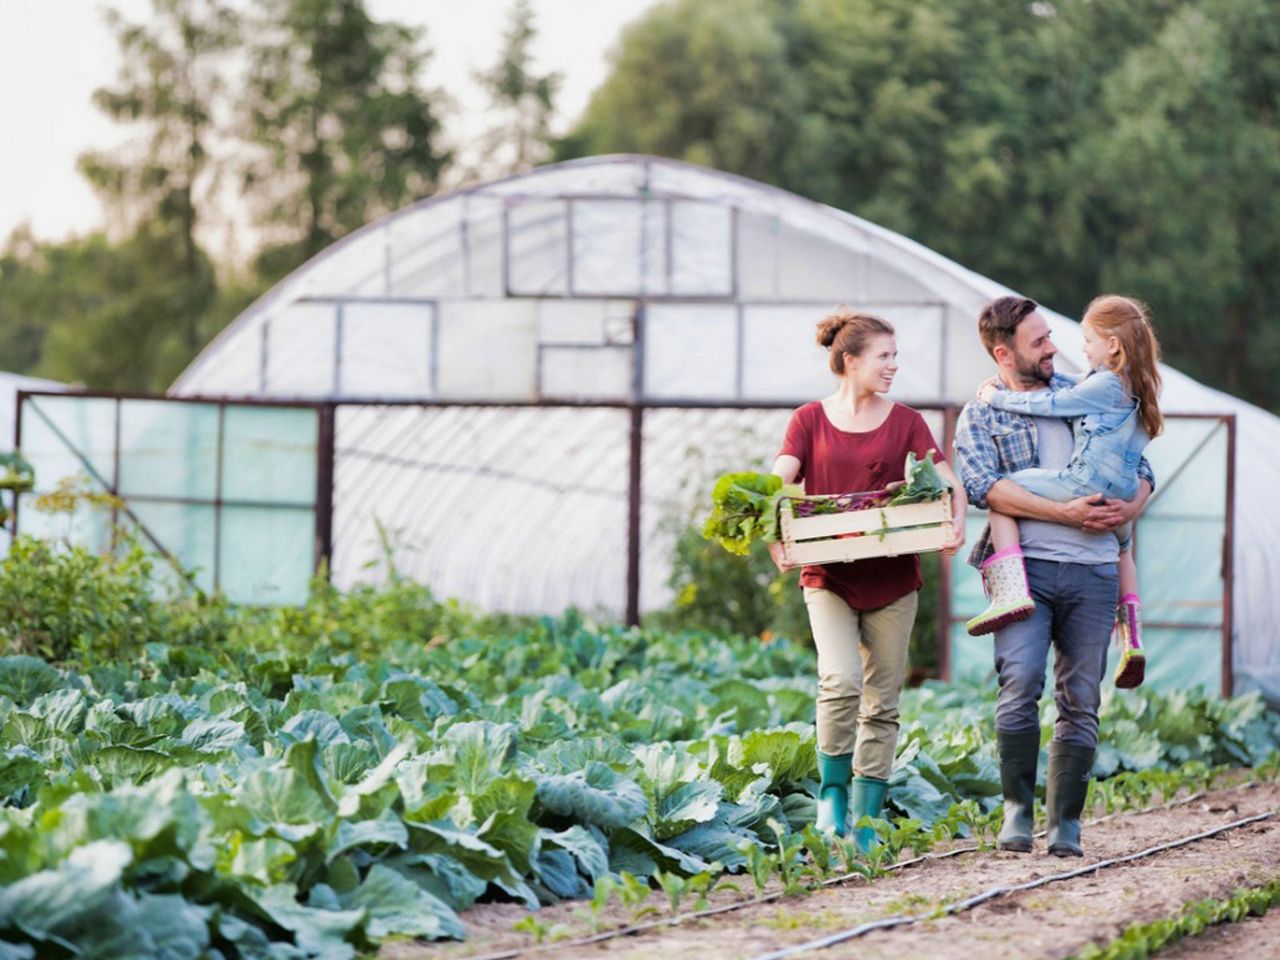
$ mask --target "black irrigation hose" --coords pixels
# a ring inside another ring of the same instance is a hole
[[[1249,824],[1275,818],[1278,812],[1272,811],[1238,820],[1211,830],[1152,847],[1142,851],[1088,865],[1071,871],[1050,875],[1018,885],[996,887],[975,896],[926,913],[893,917],[867,923],[825,937],[757,956],[753,960],[780,960],[807,951],[821,949],[856,938],[877,930],[912,925],[919,922],[964,911],[1001,896],[1028,891],[1055,882],[1069,880],[1115,866],[1131,862],[1197,842]]]
[[[519,947],[469,958],[465,960],[508,960],[529,954],[562,950],[585,946],[666,927],[675,926],[685,922],[735,911],[776,901],[785,896],[785,890],[746,900],[607,931],[589,936],[531,948]],[[1085,826],[1091,826],[1123,816],[1153,813],[1192,803],[1206,796],[1208,791],[1202,791],[1181,799],[1141,810],[1117,812],[1086,822]],[[960,847],[941,853],[927,854],[892,864],[884,868],[885,872],[895,871],[928,861],[945,859],[979,851],[979,846]],[[849,873],[823,881],[823,887],[843,884],[851,880],[866,880],[865,876],[858,873]],[[1258,783],[1252,782],[1215,792],[1233,793],[1256,787]],[[1034,836],[1043,837],[1046,831],[1041,831]]]

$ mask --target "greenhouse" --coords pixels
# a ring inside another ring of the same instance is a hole
[[[830,374],[812,336],[815,322],[838,303],[883,315],[897,327],[901,369],[892,395],[921,409],[948,447],[957,410],[992,371],[974,323],[981,305],[1009,290],[881,227],[775,188],[689,164],[638,155],[573,161],[422,201],[359,230],[297,270],[230,325],[173,384],[170,400],[27,396],[20,417],[23,450],[37,463],[41,484],[78,469],[123,498],[126,512],[154,545],[236,600],[294,603],[321,561],[340,586],[385,575],[387,563],[444,595],[500,611],[557,612],[571,606],[629,618],[669,604],[668,567],[675,532],[696,515],[711,479],[723,469],[768,465],[793,407],[830,391]],[[1280,701],[1280,647],[1274,635],[1280,512],[1264,492],[1280,480],[1280,419],[1165,368],[1168,432],[1148,449],[1160,485],[1137,530],[1155,685],[1262,691]],[[969,676],[990,670],[990,641],[967,637],[961,624],[981,603],[978,577],[957,562],[943,569],[946,672]],[[1075,322],[1049,312],[1063,372],[1080,373],[1081,335]],[[23,531],[43,522],[22,510]],[[984,520],[973,511],[971,540]]]

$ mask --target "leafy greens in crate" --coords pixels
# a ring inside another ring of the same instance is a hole
[[[914,453],[908,453],[904,466],[904,480],[901,485],[891,489],[834,495],[805,496],[800,485],[786,484],[776,475],[748,471],[725,473],[717,481],[712,491],[713,508],[702,529],[703,536],[718,543],[732,554],[746,555],[754,538],[776,543],[780,538],[779,509],[783,500],[790,500],[796,516],[812,516],[938,500],[949,488],[932,463],[932,449],[923,459],[917,459]]]

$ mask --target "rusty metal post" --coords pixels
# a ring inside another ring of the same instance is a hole
[[[315,540],[314,569],[323,569],[327,581],[331,576],[330,567],[333,549],[333,515],[335,460],[335,403],[324,403],[318,409],[317,471],[315,515]]]
[[[1223,582],[1222,623],[1222,695],[1226,699],[1233,695],[1233,641],[1232,636],[1234,573],[1234,530],[1236,463],[1236,415],[1232,414],[1224,417],[1227,433],[1227,457],[1225,519],[1222,566]]]
[[[630,470],[628,493],[627,578],[627,593],[626,622],[629,627],[639,625],[639,604],[642,521],[642,486],[643,428],[644,408],[638,403],[630,408]]]

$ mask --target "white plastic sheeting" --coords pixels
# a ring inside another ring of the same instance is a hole
[[[352,234],[299,269],[234,322],[174,383],[173,393],[377,401],[631,399],[740,403],[808,400],[830,387],[824,353],[812,343],[812,323],[837,302],[878,312],[899,326],[903,369],[894,395],[909,403],[965,402],[992,367],[976,336],[975,318],[983,303],[1010,290],[917,244],[857,217],[739,177],[669,160],[624,155],[575,161],[421,202]],[[487,420],[488,412],[347,408],[340,419],[335,575],[350,582],[373,557],[372,516],[404,530],[396,559],[444,593],[509,609],[555,609],[569,602],[621,611],[624,586],[619,495],[625,485],[626,433],[617,410],[540,410]],[[1271,589],[1280,579],[1280,510],[1270,494],[1280,480],[1280,419],[1166,368],[1163,406],[1172,413],[1232,413],[1238,417],[1233,612],[1237,690],[1260,688],[1280,701],[1280,602]],[[534,545],[504,550],[519,519],[482,518],[478,529],[459,523],[461,505],[432,507],[426,492],[435,478],[485,463],[482,421],[489,430],[526,441],[517,464],[469,481],[476,500],[482,491],[564,532],[568,542],[601,544],[597,549],[546,554]],[[706,413],[705,440],[742,427],[712,426],[719,414],[770,425],[766,435],[739,448],[773,453],[778,415]],[[1061,348],[1060,370],[1080,372],[1082,339],[1074,321],[1048,313]],[[664,600],[665,557],[646,550],[642,580],[645,607]],[[572,466],[570,438],[590,424],[609,434],[608,450],[580,453],[588,463]],[[655,474],[646,448],[646,531],[665,494],[651,476],[686,466],[673,452]],[[689,446],[698,435],[664,439],[659,411],[646,419],[646,441]],[[528,473],[541,479],[540,494],[509,495]],[[1216,558],[1221,544],[1196,542],[1185,549]]]
[[[900,326],[903,370],[898,396],[915,403],[963,400],[971,388],[967,371],[983,355],[972,334],[972,318],[982,300],[959,268],[876,226],[775,189],[693,166],[654,158],[614,157],[569,163],[422,202],[360,230],[310,261],[237,319],[173,385],[175,394],[338,399],[364,401],[407,399],[524,401],[631,397],[737,402],[759,399],[803,401],[828,383],[823,352],[812,342],[812,322],[840,302],[881,313]]]

